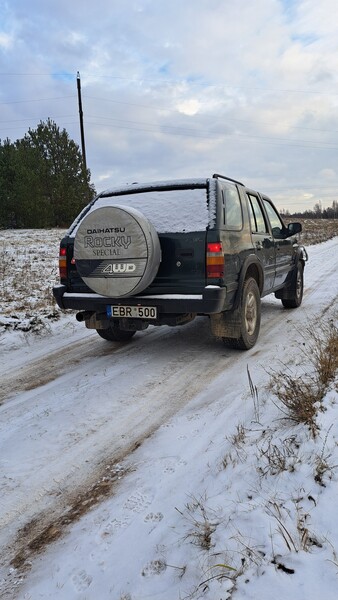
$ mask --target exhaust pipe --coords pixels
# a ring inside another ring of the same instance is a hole
[[[88,320],[94,313],[94,311],[83,311],[76,314],[76,319],[78,322],[82,322]]]

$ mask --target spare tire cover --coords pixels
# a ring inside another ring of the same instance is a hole
[[[124,206],[115,205],[97,208],[88,214],[81,222],[75,235],[74,250],[74,256],[78,272],[88,287],[99,294],[116,298],[137,294],[150,285],[157,273],[161,259],[161,249],[157,233],[152,224],[136,209]]]

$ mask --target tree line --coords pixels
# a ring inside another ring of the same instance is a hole
[[[33,228],[68,227],[79,212],[93,198],[95,191],[90,182],[90,171],[83,168],[82,154],[77,144],[71,139],[65,129],[62,130],[49,118],[46,122],[41,121],[35,130],[31,128],[24,137],[12,143],[8,138],[0,142],[0,228]]]
[[[281,213],[283,216],[290,217],[295,217],[313,219],[338,219],[338,201],[334,200],[331,206],[323,209],[321,203],[321,202],[315,204],[312,210],[306,210],[302,212],[295,212],[291,213],[287,210],[282,210]]]

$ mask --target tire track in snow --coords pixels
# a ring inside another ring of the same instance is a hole
[[[89,389],[97,371],[108,370],[107,384],[110,388],[109,369],[113,369],[114,377],[120,377],[129,382],[118,408],[118,415],[113,411],[103,416],[91,415],[91,421],[87,426],[78,421],[83,410],[82,401],[75,404],[73,396],[64,406],[65,411],[71,409],[75,415],[78,426],[77,436],[74,441],[69,439],[69,431],[59,433],[62,442],[58,451],[48,454],[45,435],[49,420],[53,415],[53,408],[64,393],[60,381],[64,381],[64,387],[74,388],[74,381],[78,379],[77,385],[82,384],[83,371],[81,367],[39,390],[33,390],[3,405],[0,410],[2,418],[7,420],[7,430],[13,429],[10,436],[22,439],[29,437],[33,457],[45,451],[44,464],[36,471],[30,472],[28,482],[21,472],[15,485],[10,482],[3,488],[1,529],[3,541],[6,532],[24,527],[27,522],[39,522],[39,528],[48,521],[56,519],[74,499],[92,486],[100,473],[104,473],[107,466],[126,457],[178,410],[203,389],[207,384],[237,358],[221,346],[221,353],[211,339],[205,341],[199,327],[206,329],[206,323],[193,325],[190,339],[199,340],[195,349],[186,345],[186,336],[172,330],[151,336],[147,340],[140,338],[139,343],[114,348],[98,339],[97,343],[107,349],[86,367]],[[141,385],[131,379],[129,374],[122,372],[126,362],[130,368],[138,362],[145,363],[144,356],[139,359],[148,343],[148,356],[153,361],[157,358],[156,372],[150,379],[148,375],[140,376]],[[47,409],[45,398],[57,394]],[[161,359],[161,349],[166,346],[166,360]],[[79,398],[83,397],[83,390],[79,387]],[[110,420],[113,412],[114,423]],[[36,428],[40,418],[42,423]],[[201,360],[201,350],[204,356]]]
[[[92,360],[93,356],[97,357],[104,356],[120,350],[121,344],[117,343],[110,345],[100,344],[98,339],[92,339],[90,338],[76,342],[50,353],[45,357],[33,360],[22,366],[13,368],[1,377],[0,404],[10,397],[19,392],[31,390],[49,383],[83,362],[83,361]]]

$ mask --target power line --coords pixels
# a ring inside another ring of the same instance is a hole
[[[177,114],[179,110],[167,107],[146,104],[134,103],[122,101],[111,99],[101,98],[85,95],[84,96],[85,98],[118,104],[129,106],[134,106],[140,108],[145,108],[154,110],[159,111],[164,111],[173,113]],[[231,117],[227,114],[217,116],[217,112],[216,115],[205,115],[199,114],[198,117],[207,120],[212,120],[213,123],[215,123],[215,118],[221,118],[226,117],[231,122],[233,121],[243,123],[255,124],[255,122],[251,120],[245,119],[239,119],[231,116]],[[314,131],[332,133],[338,133],[338,130],[325,129],[299,126],[289,126],[290,129],[299,129],[307,131]],[[273,119],[261,121],[264,123],[268,124],[272,123],[274,124],[277,122]],[[195,116],[193,117],[196,123]],[[104,118],[103,116],[98,118]]]
[[[111,99],[99,98],[85,95],[85,98],[129,106],[143,107],[144,108],[160,111],[166,111],[174,113],[178,113],[177,109],[174,109],[166,107],[162,107],[146,104],[124,102]],[[4,102],[0,102],[0,105],[9,105],[39,102],[60,100],[72,98],[76,98],[76,95],[66,95],[68,96],[45,98],[39,98]],[[319,128],[304,127],[298,126],[291,126],[290,129],[300,129],[306,131],[314,131],[331,133],[338,133],[338,131]],[[248,120],[239,119],[225,115],[229,120],[242,123],[250,123],[255,125],[255,122]],[[215,121],[215,116],[203,115],[198,115],[201,118]],[[267,121],[263,121],[263,123],[269,123],[274,121],[269,120]],[[105,117],[96,117],[100,119]],[[174,128],[179,126],[170,126]],[[299,140],[305,142],[307,140]],[[7,122],[13,122],[12,120]]]
[[[338,96],[338,91],[331,91],[327,90],[323,91],[285,88],[279,88],[264,86],[243,86],[235,85],[231,82],[217,83],[212,83],[204,81],[199,81],[184,77],[175,79],[166,79],[158,77],[146,78],[147,77],[135,78],[129,78],[124,76],[112,75],[99,75],[95,72],[95,79],[101,79],[119,81],[125,81],[131,83],[136,83],[151,82],[169,85],[177,84],[214,89],[221,89],[228,88],[232,90],[266,91],[283,94],[287,93],[294,94],[304,94],[326,96]],[[70,72],[48,72],[36,73],[22,72],[18,73],[12,72],[1,72],[0,76],[30,76],[44,77],[49,76],[53,77],[63,75],[69,77],[73,76],[75,80],[77,75]]]
[[[206,88],[217,88],[221,89],[228,88],[233,90],[266,91],[277,93],[283,93],[308,94],[330,96],[337,96],[338,92],[295,89],[281,88],[274,88],[259,86],[255,87],[251,86],[238,86],[228,82],[215,84],[205,82],[188,80],[184,78],[180,79],[140,78],[129,78],[120,76],[96,75],[96,78],[126,81],[130,83],[159,82],[172,85],[175,84],[186,84],[190,86],[198,86]]]
[[[115,119],[111,117],[105,117],[93,115],[88,115],[88,118],[99,119],[103,119],[109,121],[114,121],[118,123],[127,123],[141,125],[145,125],[153,127],[159,127],[162,129],[177,129],[181,132],[195,132],[195,130],[191,128],[188,128],[175,125],[169,125],[155,124],[147,122],[129,120],[121,119]],[[269,136],[259,136],[228,132],[224,135],[236,135],[251,138],[251,137],[268,139],[289,142],[302,142],[307,144],[310,143],[318,144],[319,142],[315,140],[306,140],[290,138],[289,140],[286,138],[273,138]],[[329,149],[333,143],[329,142],[323,142],[327,144],[330,144]],[[210,138],[210,135],[206,136]],[[332,146],[335,148],[338,146]]]
[[[118,124],[129,122],[119,120],[113,124],[98,123],[87,120],[86,123],[87,126],[95,126],[129,130],[135,133],[140,132],[145,132],[155,134],[188,137],[202,139],[218,140],[233,137],[244,141],[267,144],[273,146],[284,146],[298,148],[302,148],[310,150],[337,150],[338,146],[330,142],[322,143],[311,140],[298,140],[294,139],[288,140],[285,138],[274,138],[266,136],[259,136],[243,134],[235,132],[205,134],[189,129],[180,128],[176,126],[169,126],[157,124],[146,123],[129,121],[131,124],[140,125],[146,125],[146,127],[131,127],[127,125]],[[63,125],[74,125],[76,121],[63,122]],[[17,128],[5,128],[5,131],[10,131],[17,130]],[[89,118],[102,119],[102,117],[92,117]]]
[[[56,100],[60,100],[68,98],[76,98],[76,95],[70,95],[68,96],[57,97],[47,98],[43,98],[24,100],[12,101],[4,102],[0,102],[0,105],[15,104],[28,103],[44,101]]]
[[[217,139],[229,137],[236,137],[251,141],[252,140],[256,142],[282,146],[299,147],[310,149],[333,150],[338,149],[338,146],[328,142],[321,144],[318,142],[310,140],[308,144],[306,140],[299,140],[299,141],[304,143],[298,143],[298,139],[289,141],[285,138],[271,138],[267,136],[256,136],[230,132],[205,135],[193,132],[193,130],[187,131],[183,129],[180,131],[162,131],[165,129],[174,128],[174,126],[163,126],[155,124],[138,122],[133,122],[136,124],[143,124],[147,125],[147,128],[141,127],[136,128],[125,125],[96,123],[88,121],[88,125],[114,128],[130,130],[137,132],[142,131],[152,133],[176,135],[198,138],[209,139]],[[126,122],[118,120],[118,123]],[[93,118],[102,118],[100,117],[90,117]],[[157,130],[153,128],[157,126]]]
[[[4,120],[0,120],[0,123],[9,123],[22,122],[31,121],[33,117],[27,117],[23,119]],[[74,118],[73,117],[73,115],[61,115],[57,116],[54,116],[53,119]],[[34,117],[36,118],[41,120],[41,117]]]

